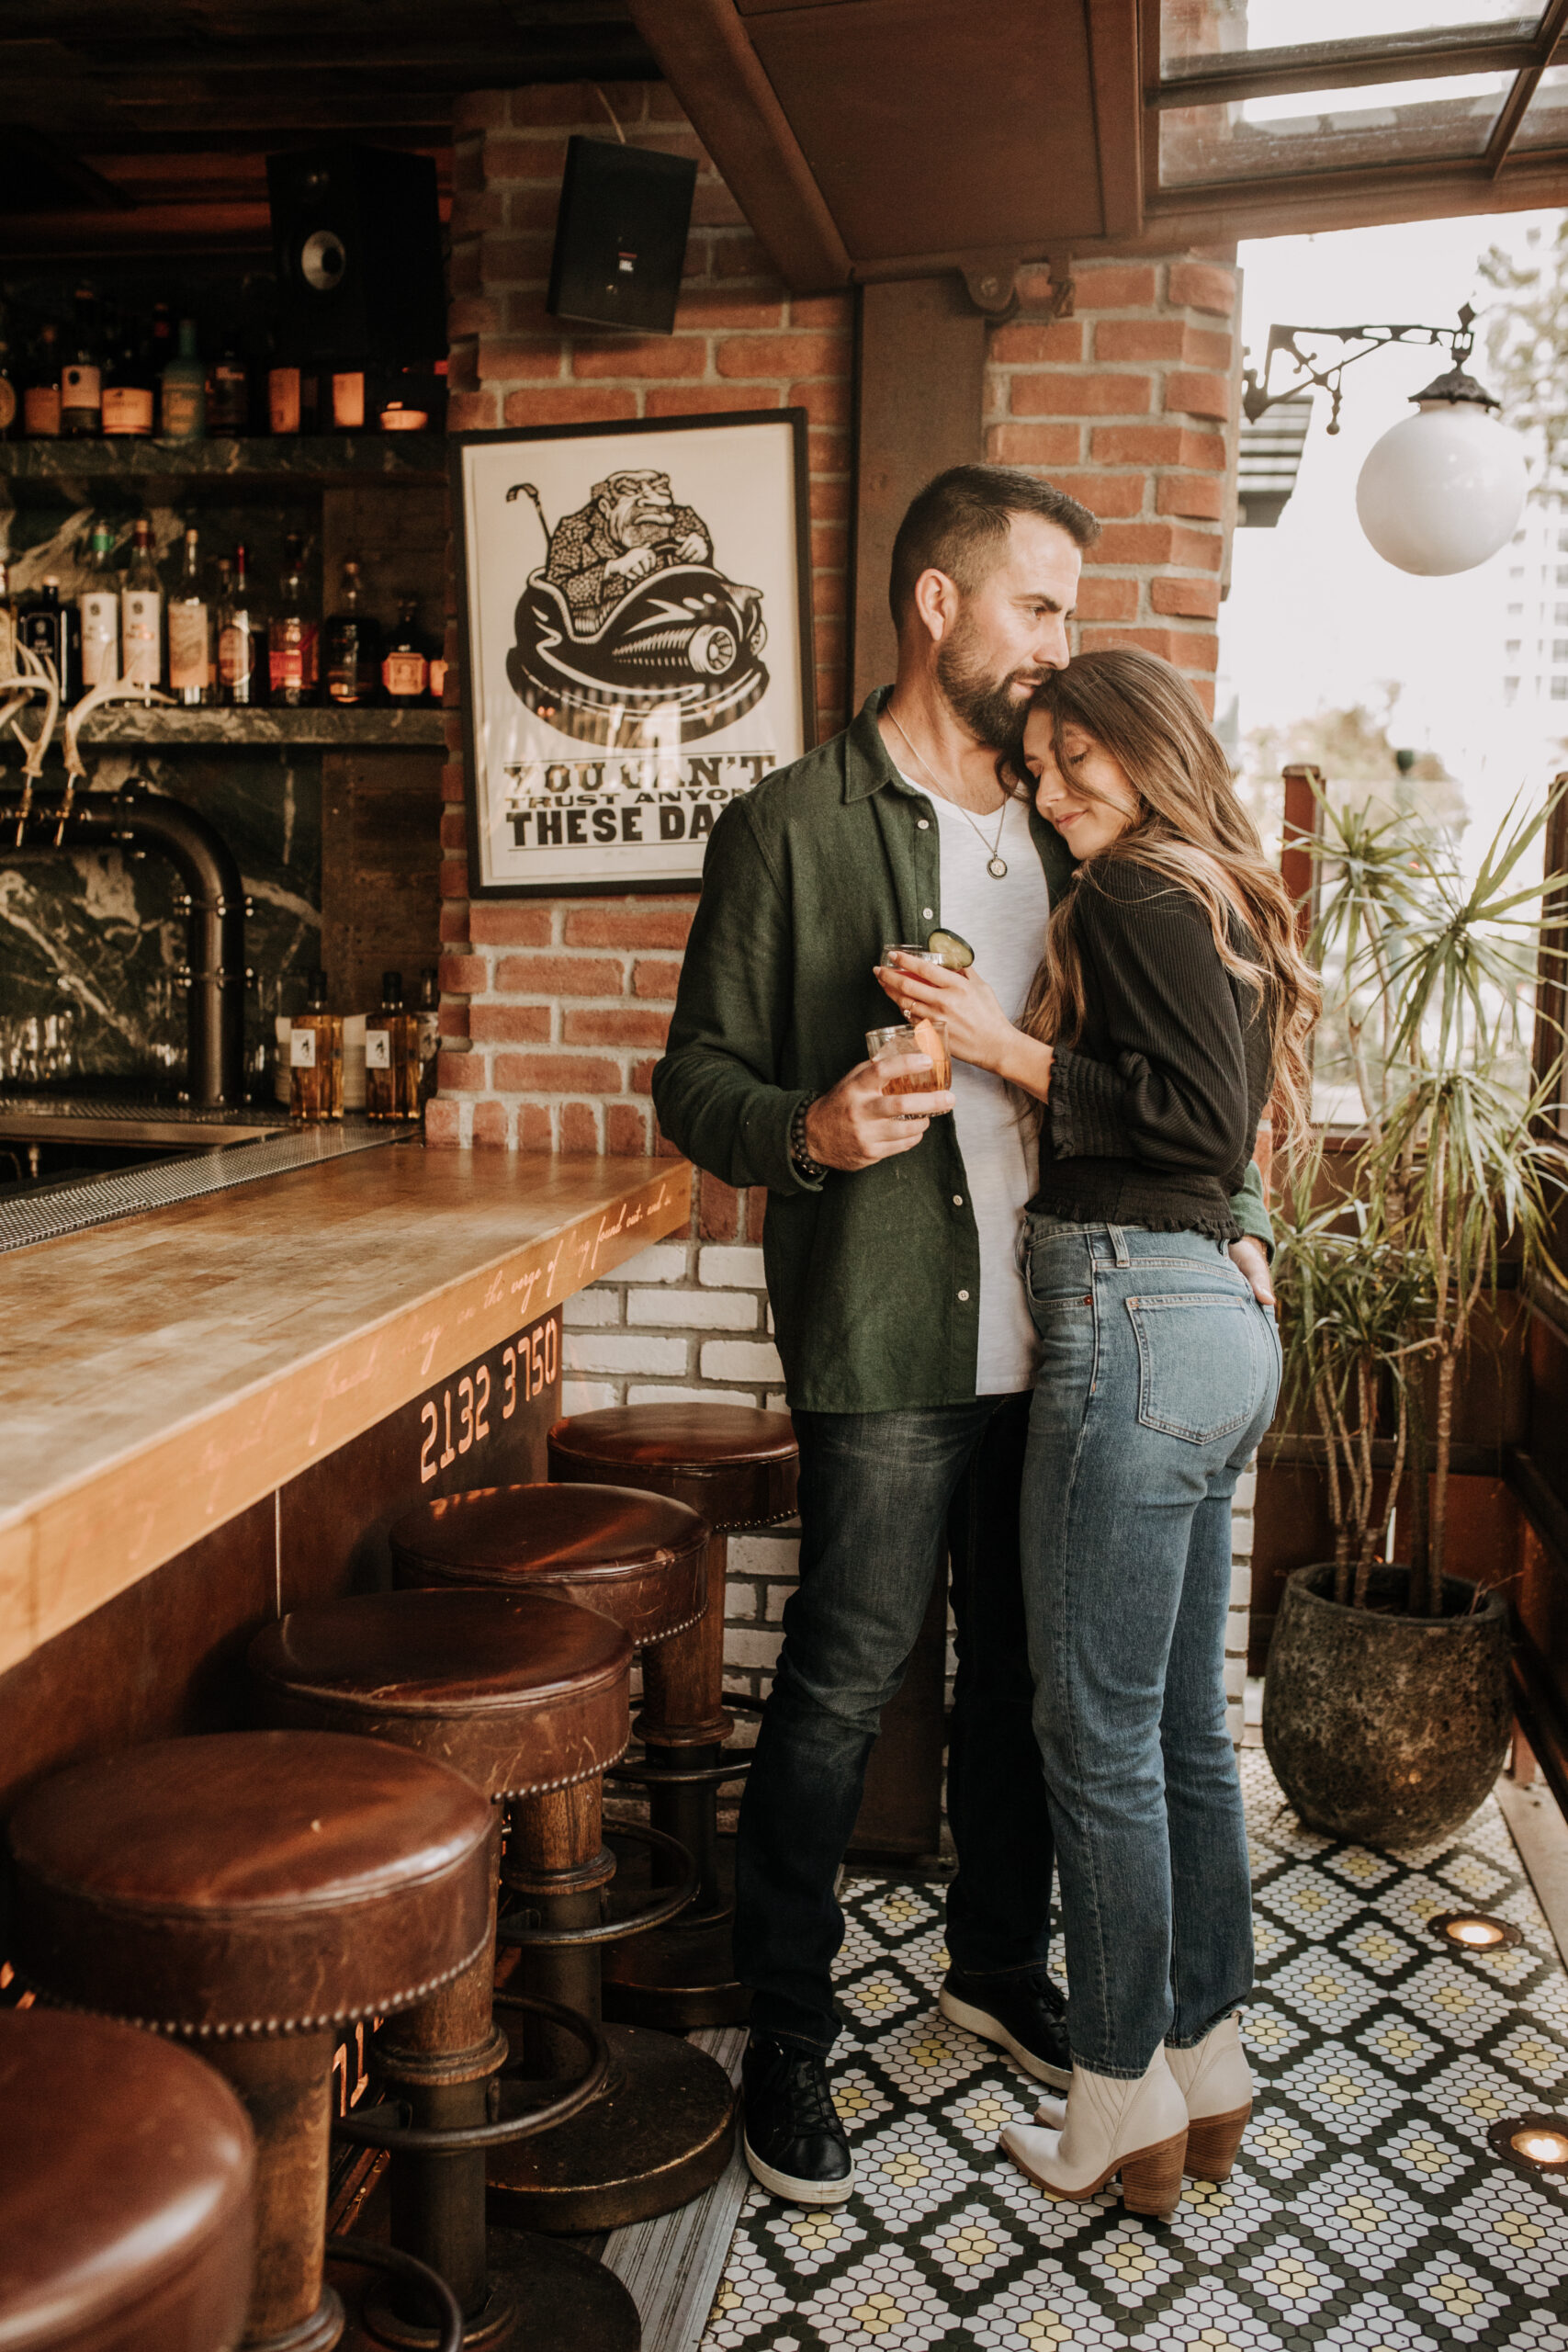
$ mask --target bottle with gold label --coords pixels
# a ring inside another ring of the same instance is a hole
[[[163,639],[164,597],[152,552],[151,520],[141,517],[133,526],[132,554],[121,587],[121,674],[128,681],[157,687],[163,678]]]
[[[293,1018],[289,1035],[290,1116],[311,1123],[343,1118],[343,1020],[328,1009],[326,974],[317,969],[309,975],[306,1012]]]
[[[381,663],[382,684],[389,702],[395,704],[423,699],[428,686],[428,661],[417,639],[417,599],[406,598],[400,602],[399,622]]]
[[[419,1114],[419,1023],[417,1016],[404,1009],[401,973],[389,970],[382,975],[382,1002],[379,1010],[367,1016],[366,1026],[366,1105],[367,1115],[374,1119],[405,1119]]]
[[[169,597],[167,608],[168,684],[182,705],[197,707],[210,700],[211,665],[209,657],[210,611],[203,589],[197,529],[193,526],[185,531],[182,571],[177,588]]]
[[[422,1109],[436,1091],[440,1039],[440,998],[438,967],[422,967],[417,1015],[420,1072],[419,1086],[419,1103]]]
[[[24,432],[28,438],[60,437],[61,423],[59,328],[53,322],[46,322],[39,331],[23,392]]]

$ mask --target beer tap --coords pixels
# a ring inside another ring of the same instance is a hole
[[[63,740],[66,782],[53,839],[53,847],[62,847],[65,828],[72,812],[78,783],[85,785],[87,771],[80,751],[80,734],[84,721],[100,708],[116,702],[136,701],[142,708],[150,708],[154,701],[168,704],[173,697],[145,683],[116,678],[96,684],[69,711],[64,723]]]

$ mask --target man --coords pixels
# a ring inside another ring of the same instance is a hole
[[[1032,1141],[998,1080],[959,1067],[951,1091],[884,1096],[886,1069],[863,1059],[863,1033],[896,1017],[873,974],[883,945],[955,930],[1015,1015],[1043,953],[1049,897],[1066,886],[1073,862],[1056,834],[997,780],[997,747],[1017,739],[1031,693],[1070,657],[1066,630],[1095,518],[1064,492],[1009,469],[969,466],[942,474],[913,501],[895,543],[890,596],[899,641],[897,684],[874,694],[849,729],[728,806],[715,830],[655,1100],[662,1131],[697,1163],[736,1185],[770,1188],[764,1247],[769,1289],[800,1451],[801,1572],[739,1820],[735,1955],[754,1998],[743,2086],[746,2154],[755,2177],[790,2201],[833,2205],[850,2194],[854,2172],[823,2063],[838,2031],[829,1973],[843,1931],[833,1883],[859,1807],[868,1751],[913,1647],[944,1547],[950,1552],[958,1660],[949,1747],[948,1813],[959,1864],[948,1895],[943,2013],[1061,2088],[1071,2072],[1059,1995],[1046,1974],[1053,1849],[1032,1702],[1018,1555],[1018,1507],[1035,1345],[1014,1257],[1021,1213],[1035,1187]],[[1236,1202],[1245,1231],[1268,1237],[1260,1194]],[[1267,1263],[1255,1241],[1250,1273],[1267,1288]]]
[[[593,487],[588,504],[562,517],[550,537],[545,575],[564,589],[578,633],[592,635],[633,583],[673,564],[709,563],[712,550],[707,529],[693,508],[675,505],[669,476],[654,469],[623,469]]]

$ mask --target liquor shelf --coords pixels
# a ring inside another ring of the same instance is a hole
[[[96,744],[187,745],[249,750],[266,745],[320,746],[324,748],[382,747],[441,748],[446,742],[444,715],[440,707],[344,708],[219,707],[114,707],[88,719],[82,731],[85,741]]]
[[[321,435],[176,441],[135,436],[33,439],[0,444],[0,480],[44,484],[124,483],[180,480],[225,487],[273,485],[288,479],[322,488],[446,477],[449,445],[441,434],[395,434]]]
[[[520,1332],[589,1283],[687,1223],[693,1170],[682,1159],[552,1157],[434,1149],[414,1142],[341,1159],[47,1243],[10,1258],[0,1281],[11,1300],[6,1351],[7,1442],[0,1459],[0,1671],[14,1665],[399,1411],[438,1392],[489,1351],[496,1363],[467,1398],[471,1442],[509,1412],[504,1357]],[[459,1408],[453,1460],[465,1445]]]

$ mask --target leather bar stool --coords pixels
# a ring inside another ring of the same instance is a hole
[[[188,2052],[117,2022],[33,2007],[0,2012],[0,2343],[10,2352],[229,2352],[240,2340],[250,2294],[254,2237],[254,2143],[244,2109],[221,2076]]]
[[[742,2019],[750,1996],[736,1979],[731,1949],[733,1848],[717,1835],[717,1787],[742,1776],[748,1759],[724,1754],[732,1725],[723,1685],[726,1567],[729,1534],[784,1519],[795,1510],[798,1460],[789,1416],[744,1407],[679,1403],[604,1409],[566,1418],[548,1432],[548,1464],[552,1479],[565,1483],[634,1487],[671,1497],[700,1513],[711,1527],[704,1616],[687,1632],[645,1657],[643,1707],[634,1727],[644,1742],[652,1822],[692,1851],[700,1873],[695,1905],[670,1927],[641,1935],[612,1957],[605,1969],[605,2015],[678,2031]],[[751,1712],[751,1702],[731,1699],[728,1703]]]
[[[191,2041],[228,2079],[248,2110],[256,2140],[257,2264],[243,2342],[269,2352],[326,2352],[344,2331],[343,2304],[322,2279],[334,2035],[361,2018],[395,2016],[428,2001],[487,1950],[495,1848],[492,1811],[457,1771],[399,1747],[332,1734],[259,1731],[162,1742],[71,1768],[23,1796],[9,1824],[17,1896],[13,1957],[19,1974],[52,2003],[125,2019],[171,2040]]]
[[[348,1599],[298,1611],[256,1637],[250,1664],[265,1711],[274,1721],[351,1726],[440,1754],[510,1812],[504,1885],[520,1898],[519,1915],[502,1919],[501,1939],[522,1948],[519,1979],[529,1992],[598,2021],[600,1949],[637,1926],[603,1917],[615,1862],[602,1843],[601,1777],[626,1747],[631,1641],[613,1621],[547,1591],[426,1589]],[[726,2072],[703,2052],[660,2033],[621,2031],[609,2035],[609,2077],[594,2099],[545,2134],[491,2148],[487,2169],[496,2217],[555,2233],[609,2228],[683,2204],[719,2176],[730,2155],[734,2094]],[[556,2083],[581,2061],[552,2026],[525,2034],[529,2071]],[[585,2310],[562,2310],[553,2341],[604,2346],[615,2339]],[[525,2116],[532,2091],[503,2081],[502,2107]],[[694,1874],[653,1906],[666,1917],[689,1899]],[[428,2243],[412,2248],[441,2265]],[[537,2325],[537,2280],[528,2304]]]

